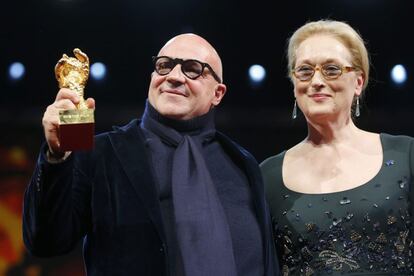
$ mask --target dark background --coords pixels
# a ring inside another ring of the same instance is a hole
[[[371,77],[361,115],[356,124],[365,130],[414,136],[412,103],[414,99],[413,90],[414,55],[412,42],[413,30],[413,5],[411,1],[391,0],[271,1],[167,0],[163,1],[145,0],[38,0],[24,1],[16,0],[1,4],[0,13],[0,121],[1,128],[0,149],[19,147],[24,150],[27,162],[33,164],[42,141],[41,117],[47,106],[53,101],[58,89],[54,74],[54,66],[63,53],[72,54],[72,49],[78,47],[87,53],[92,63],[99,61],[107,65],[107,77],[101,81],[90,79],[85,94],[96,99],[96,132],[108,131],[112,125],[121,125],[142,114],[152,68],[151,58],[168,39],[183,32],[194,32],[208,39],[221,55],[224,67],[224,82],[229,90],[217,111],[217,127],[233,138],[255,155],[259,162],[265,158],[292,146],[302,140],[306,134],[306,125],[302,116],[293,121],[290,117],[293,104],[292,87],[286,75],[285,45],[287,39],[293,31],[308,21],[328,18],[346,21],[363,35],[371,56]],[[267,69],[267,78],[261,86],[253,87],[249,82],[247,71],[249,66],[258,63]],[[396,86],[390,80],[390,70],[397,63],[405,65],[408,72],[408,80],[403,86]],[[8,66],[15,61],[21,61],[26,67],[26,74],[21,81],[11,81],[8,76]],[[24,181],[31,175],[32,164],[20,171]],[[10,166],[4,165],[1,169],[3,180],[9,177]],[[45,269],[41,275],[49,275],[49,270]],[[26,262],[32,262],[31,258],[27,257]]]

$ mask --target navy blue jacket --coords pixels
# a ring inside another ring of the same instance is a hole
[[[23,221],[23,233],[25,245],[33,255],[46,257],[64,254],[72,250],[80,239],[84,238],[84,259],[88,275],[120,275],[161,276],[168,275],[168,252],[155,179],[152,169],[150,157],[147,152],[144,135],[140,129],[138,120],[133,120],[127,126],[96,136],[94,150],[87,153],[72,153],[66,161],[58,164],[49,164],[46,160],[44,150],[40,153],[36,168],[25,195]],[[261,173],[255,159],[246,151],[218,131],[217,139],[229,155],[242,166],[248,178],[257,212],[258,221],[262,231],[264,246],[265,275],[271,276],[279,275],[277,260],[272,242],[270,217],[265,199]]]

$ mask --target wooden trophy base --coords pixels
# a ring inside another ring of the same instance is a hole
[[[79,124],[65,124],[60,126],[59,131],[60,148],[64,151],[85,150],[92,150],[94,146],[94,123],[83,123]]]
[[[92,150],[94,146],[94,128],[95,126],[93,116],[93,109],[86,109],[84,110],[70,110],[60,111],[60,120],[59,133],[60,149],[63,151],[90,150]]]

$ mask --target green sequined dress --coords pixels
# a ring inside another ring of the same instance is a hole
[[[266,193],[274,225],[274,239],[283,275],[414,275],[414,238],[412,221],[414,212],[414,139],[406,136],[394,136],[386,134],[380,134],[383,151],[383,165],[377,175],[364,185],[346,191],[324,194],[303,194],[289,190],[284,186],[282,178],[282,166],[285,152],[267,159],[261,165],[265,183]]]

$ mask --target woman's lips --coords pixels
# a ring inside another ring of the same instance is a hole
[[[310,95],[311,98],[315,100],[322,100],[328,98],[332,97],[330,96],[332,95],[321,93],[317,93]]]

